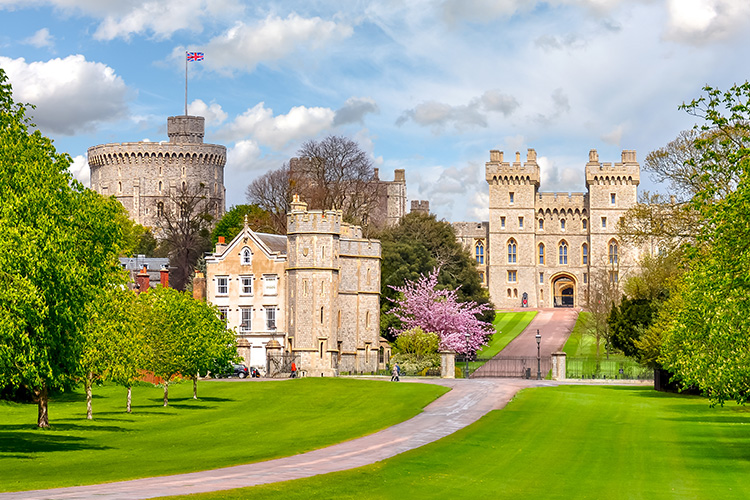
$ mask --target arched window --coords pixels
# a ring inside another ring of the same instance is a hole
[[[476,261],[479,265],[484,263],[484,246],[482,241],[478,241],[475,246],[475,253]]]
[[[560,242],[559,247],[559,264],[562,265],[567,265],[568,250],[568,246],[566,242],[564,240]]]
[[[159,192],[161,193],[163,189],[163,185],[162,181],[159,181],[158,188]]]
[[[566,226],[566,221],[565,219],[561,219],[560,223],[561,225],[561,230],[565,230]]]
[[[611,240],[609,244],[609,263],[612,265],[618,265],[618,245],[616,240]]]
[[[242,250],[242,257],[241,259],[242,265],[248,265],[252,264],[252,254],[249,248],[246,248]]]
[[[544,221],[543,219],[539,219],[539,229],[542,230],[544,229]]]
[[[588,265],[588,247],[587,243],[583,243],[582,248],[582,264],[584,265]]]
[[[544,266],[545,262],[545,247],[543,243],[540,243],[538,249],[539,247],[539,264]]]
[[[517,259],[517,244],[515,240],[511,238],[508,242],[508,263],[516,263]]]
[[[320,323],[322,324],[324,321],[324,309],[322,306],[320,309]]]
[[[162,202],[158,202],[157,207],[157,216],[159,217],[163,216],[164,208],[164,203]]]

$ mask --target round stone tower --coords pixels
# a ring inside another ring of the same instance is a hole
[[[218,219],[225,213],[224,167],[226,162],[226,146],[203,143],[205,122],[203,117],[182,115],[168,118],[167,127],[169,142],[141,142],[111,143],[91,147],[88,151],[91,188],[104,196],[114,195],[123,205],[136,223],[149,227],[154,227],[158,216],[164,208],[174,203],[182,189],[191,192],[201,189],[205,194],[211,215]]]

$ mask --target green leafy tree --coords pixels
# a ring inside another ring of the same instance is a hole
[[[192,379],[194,384],[194,397],[197,397],[197,377],[221,366],[225,366],[237,356],[234,334],[227,329],[216,308],[210,305],[192,298],[189,294],[170,288],[159,287],[141,295],[139,299],[142,303],[142,315],[146,318],[144,331],[149,351],[146,369],[161,379],[164,389],[164,406],[168,406],[168,384],[178,375]]]
[[[273,222],[270,213],[262,209],[256,205],[237,205],[228,210],[214,228],[211,234],[211,239],[214,246],[217,242],[219,236],[224,236],[227,242],[231,241],[244,227],[245,217],[249,226],[254,232],[275,233]]]
[[[101,197],[75,181],[69,169],[71,158],[66,154],[57,153],[51,141],[36,130],[31,132],[25,106],[13,101],[11,87],[4,72],[0,69],[0,208],[0,385],[24,386],[33,391],[38,405],[37,426],[49,427],[48,398],[51,390],[64,390],[76,385],[84,343],[85,306],[101,288],[115,284],[122,278],[116,258],[121,248],[123,230],[115,221],[118,210],[116,200]]]
[[[121,251],[121,256],[131,257],[137,255],[154,256],[157,251],[158,243],[151,230],[131,220],[124,206],[116,218],[122,228],[124,242]]]
[[[398,363],[404,371],[413,372],[419,372],[426,369],[440,366],[439,345],[439,338],[436,333],[428,332],[424,332],[421,327],[416,327],[409,330],[402,332],[397,338],[394,345],[394,354],[391,359],[391,363]]]
[[[461,303],[469,300],[480,304],[489,304],[490,308],[481,315],[480,320],[490,323],[494,320],[494,308],[491,304],[487,290],[481,286],[481,281],[474,261],[469,253],[458,242],[453,228],[447,221],[438,221],[434,214],[415,213],[405,215],[397,225],[385,229],[376,236],[381,240],[382,247],[381,258],[381,335],[392,337],[389,332],[401,325],[395,317],[389,313],[400,293],[391,287],[401,287],[408,281],[415,282],[436,267],[440,267],[438,282],[438,289],[457,289],[457,298]]]
[[[704,120],[700,128],[702,134],[694,143],[701,152],[700,159],[690,160],[701,182],[691,202],[701,221],[697,228],[697,244],[687,250],[688,270],[675,287],[674,308],[662,308],[657,324],[664,340],[660,360],[683,384],[697,386],[711,398],[712,403],[722,404],[730,399],[745,404],[750,398],[750,307],[750,188],[750,83],[746,82],[724,91],[705,86],[703,96],[683,106],[687,112]]]

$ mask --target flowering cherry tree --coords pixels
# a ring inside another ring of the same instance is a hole
[[[403,295],[403,299],[390,299],[395,305],[391,312],[401,321],[402,328],[394,331],[396,335],[416,327],[421,327],[424,331],[437,333],[441,349],[449,349],[459,353],[473,353],[486,343],[486,338],[495,332],[494,327],[488,323],[480,320],[476,317],[491,307],[486,304],[478,304],[472,301],[458,302],[456,298],[456,290],[436,290],[440,268],[436,268],[427,275],[423,275],[415,281],[406,281],[402,287],[391,287]],[[468,344],[465,334],[469,334]]]

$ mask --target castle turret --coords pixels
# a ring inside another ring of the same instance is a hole
[[[92,189],[106,196],[114,195],[128,211],[131,218],[137,223],[151,227],[155,226],[159,216],[164,210],[175,209],[174,201],[182,189],[193,190],[202,189],[211,215],[218,219],[225,213],[224,167],[226,162],[226,149],[223,145],[204,144],[204,118],[196,116],[174,116],[168,118],[168,127],[169,142],[139,142],[111,143],[91,147],[88,151],[88,161],[90,169],[90,180]]]

